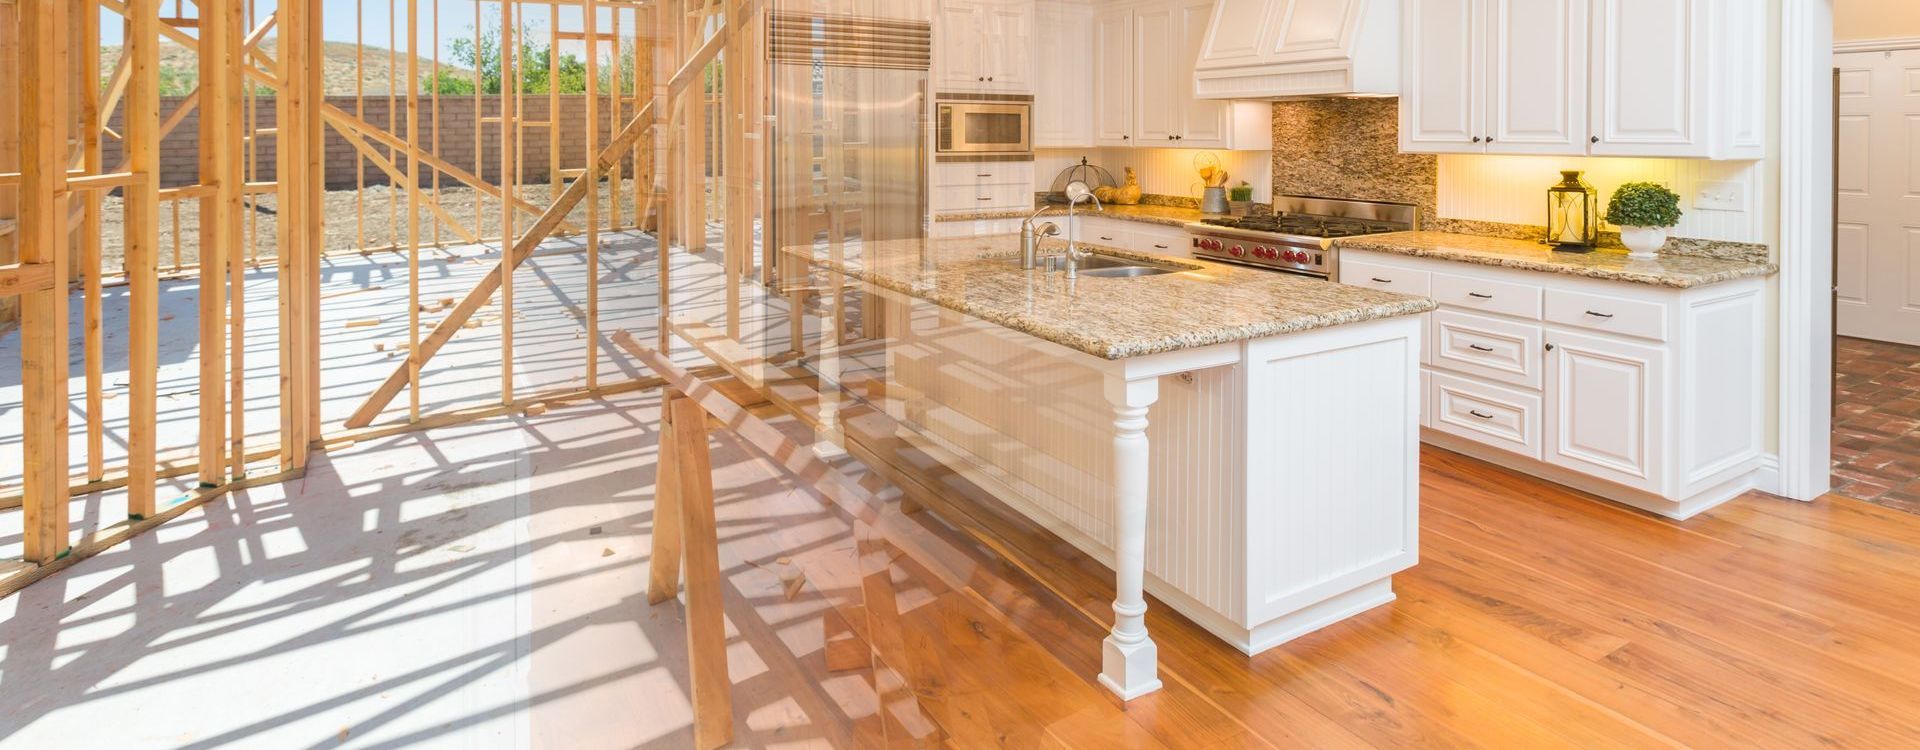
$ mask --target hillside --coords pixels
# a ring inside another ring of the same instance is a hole
[[[402,55],[392,55],[386,47],[363,46],[360,93],[367,95],[386,95],[391,87],[404,91],[407,59]],[[181,95],[192,89],[197,78],[197,57],[191,50],[170,42],[163,42],[160,48],[162,95]],[[356,46],[349,42],[326,42],[323,75],[326,95],[351,95],[355,93]],[[101,46],[101,69],[103,77],[110,75],[121,53],[119,46]],[[420,71],[423,92],[433,63],[429,58],[420,58]],[[274,56],[277,39],[268,39],[260,45],[269,57]],[[440,69],[450,73],[467,73],[466,69],[449,64],[443,60]]]

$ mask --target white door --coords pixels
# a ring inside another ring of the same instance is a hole
[[[1549,345],[1546,390],[1548,401],[1546,455],[1549,462],[1628,486],[1658,492],[1663,350],[1610,339],[1549,330],[1546,335]]]
[[[1402,96],[1399,104],[1401,151],[1435,153],[1484,153],[1484,98],[1485,81],[1483,57],[1484,0],[1407,0],[1403,6],[1403,57]]]
[[[978,3],[967,0],[941,0],[936,25],[935,66],[938,70],[938,90],[942,92],[977,92],[989,90],[986,55],[987,33],[985,8]]]
[[[1093,78],[1095,83],[1094,100],[1094,138],[1099,145],[1132,145],[1133,122],[1132,117],[1132,13],[1125,9],[1098,12],[1095,19]]]
[[[1592,65],[1590,99],[1590,153],[1599,156],[1711,156],[1707,104],[1712,100],[1708,90],[1707,0],[1592,0],[1591,25]]]
[[[1835,55],[1835,66],[1840,68],[1840,106],[1836,135],[1839,145],[1836,291],[1838,298],[1838,330],[1839,334],[1920,346],[1920,161],[1920,64],[1920,49],[1889,52],[1866,52]]]
[[[1093,145],[1093,126],[1090,114],[1093,110],[1093,15],[1091,7],[1054,0],[1044,0],[1036,10],[1036,38],[1048,40],[1036,48],[1035,83],[1036,93],[1033,108],[1033,145],[1037,148],[1060,147],[1083,147]]]
[[[1490,153],[1587,154],[1587,39],[1589,23],[1586,0],[1487,0],[1487,66],[1488,70],[1486,150]]]
[[[1204,45],[1215,0],[1181,0],[1178,22],[1184,42],[1178,53],[1174,84],[1180,104],[1181,123],[1176,144],[1184,147],[1230,148],[1232,102],[1225,100],[1195,98],[1194,93],[1193,69]]]
[[[1143,146],[1173,145],[1180,126],[1178,109],[1181,100],[1191,96],[1191,79],[1184,94],[1175,84],[1183,67],[1178,61],[1178,52],[1185,47],[1177,32],[1175,6],[1164,4],[1142,8],[1133,14],[1135,40],[1133,61],[1135,126],[1132,138]]]
[[[989,58],[986,63],[989,90],[1013,93],[1032,93],[1034,76],[1034,26],[1035,8],[1029,1],[991,4],[985,10]]]

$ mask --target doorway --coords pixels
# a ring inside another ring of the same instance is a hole
[[[1920,45],[1836,53],[1835,298],[1833,477],[1835,493],[1920,514]]]

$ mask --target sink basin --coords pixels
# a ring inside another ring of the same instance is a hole
[[[1177,269],[1139,265],[1130,265],[1126,266],[1114,266],[1080,270],[1078,275],[1091,277],[1114,278],[1126,278],[1174,273]]]
[[[1174,273],[1185,269],[1149,261],[1095,253],[1082,259],[1078,265],[1078,275],[1106,278],[1127,278]],[[1064,256],[1055,255],[1043,259],[1041,269],[1051,272],[1064,271],[1066,263]]]

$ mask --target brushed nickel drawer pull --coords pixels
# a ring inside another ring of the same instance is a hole
[[[1607,319],[1614,318],[1613,314],[1597,312],[1595,311],[1589,310],[1584,314],[1591,316]]]
[[[1469,292],[1468,296],[1481,299],[1491,299],[1494,297],[1492,295],[1475,292]]]
[[[1491,420],[1494,416],[1477,410],[1470,410],[1469,413],[1473,416],[1483,419]]]
[[[1469,348],[1483,352],[1494,352],[1493,348],[1475,344],[1469,344]]]

